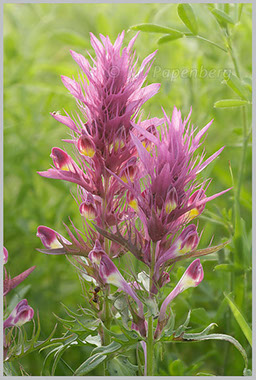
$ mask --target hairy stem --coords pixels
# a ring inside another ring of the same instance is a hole
[[[108,297],[110,292],[110,288],[109,285],[105,285],[104,300],[104,324],[107,329],[110,330],[111,324],[111,317],[109,301]],[[109,177],[108,173],[105,173],[104,178],[105,183],[104,186],[103,210],[103,216],[102,221],[103,225],[106,229],[106,224],[107,202],[107,196],[109,185]],[[109,334],[106,330],[104,330],[103,341],[103,345],[109,345],[111,342],[111,338]],[[104,248],[107,255],[109,254],[109,244],[107,239],[105,237],[104,242]],[[107,361],[108,360],[104,361],[104,376],[108,376],[107,365]]]
[[[148,326],[147,347],[147,376],[153,376],[154,374],[154,336],[153,321],[153,317],[151,314],[148,320]],[[155,259],[156,243],[153,243],[152,246],[151,260],[150,275],[150,284],[149,291],[150,297],[153,297],[151,291],[153,284],[153,277],[154,273]]]

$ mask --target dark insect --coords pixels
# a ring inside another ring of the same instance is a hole
[[[99,298],[98,294],[100,290],[101,290],[99,286],[97,286],[92,293],[93,293],[93,296],[92,301],[96,303],[98,303]]]

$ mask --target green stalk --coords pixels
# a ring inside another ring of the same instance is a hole
[[[147,376],[153,376],[154,374],[154,337],[153,320],[153,316],[151,315],[148,320],[148,326],[147,347]],[[151,291],[153,283],[153,279],[155,262],[155,255],[156,245],[155,241],[152,245],[151,261],[150,274],[150,281],[149,294],[151,298],[152,296]]]
[[[240,196],[245,165],[246,157],[246,152],[248,144],[249,135],[247,135],[247,119],[246,108],[244,105],[242,108],[243,140],[242,154],[237,181],[237,188],[235,192],[234,201],[234,215],[235,213],[234,221],[235,225],[234,232],[234,240],[235,250],[239,252],[240,251],[239,246],[241,243],[239,234],[240,226]],[[236,75],[239,78],[241,78],[240,73],[239,64],[233,49],[231,39],[228,28],[226,28],[227,37],[227,41],[228,53],[233,63]],[[236,284],[236,276],[233,271],[230,275],[230,290],[232,293]],[[224,362],[223,375],[228,364],[229,354],[229,350],[230,346],[228,344],[224,357]],[[247,271],[244,274],[244,302],[246,305],[247,290]],[[230,325],[231,311],[229,310],[227,317],[228,327],[227,325],[229,331]],[[231,259],[234,264],[236,257],[236,255],[232,254]]]
[[[109,301],[108,297],[110,292],[110,288],[109,285],[105,285],[104,300],[104,313],[103,320],[104,324],[108,330],[110,330],[111,324],[111,317]],[[108,173],[105,173],[104,178],[105,180],[103,204],[103,227],[106,227],[106,218],[107,200],[106,196],[108,191],[109,183],[109,177]],[[103,335],[103,345],[105,346],[110,344],[111,342],[111,338],[108,332],[109,331],[104,330]],[[109,246],[108,241],[106,238],[104,239],[105,251],[108,255],[109,253]],[[107,360],[102,364],[104,364],[103,369],[104,367],[104,376],[108,376],[107,365]]]
[[[205,42],[225,52],[227,52],[227,50],[225,48],[218,44],[206,38],[199,35],[194,35],[189,33],[185,33],[185,37],[190,38],[196,38]]]

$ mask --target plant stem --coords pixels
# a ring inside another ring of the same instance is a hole
[[[110,330],[111,324],[111,317],[109,301],[108,297],[110,292],[110,288],[109,285],[105,285],[104,300],[104,313],[103,320],[105,327],[109,330]],[[109,177],[108,173],[105,172],[104,179],[105,183],[104,184],[104,189],[103,208],[102,219],[103,227],[106,228],[106,223],[107,201],[107,195],[109,184]],[[103,345],[106,346],[110,344],[111,342],[111,338],[109,334],[106,330],[104,330],[103,335]],[[104,242],[104,248],[107,255],[109,255],[109,246],[108,241],[105,237]],[[105,360],[104,363],[104,376],[108,376],[107,365],[107,360]]]
[[[151,314],[148,320],[148,326],[147,347],[147,376],[153,376],[154,374],[154,336],[153,321],[153,317]],[[150,297],[152,297],[151,288],[152,290],[153,282],[154,269],[155,263],[155,258],[156,244],[155,241],[152,245],[151,259],[150,276],[150,280],[149,293]]]
[[[153,376],[154,374],[154,346],[153,327],[153,316],[150,316],[148,320],[148,329],[147,348],[147,376]]]
[[[206,42],[209,44],[214,46],[225,52],[227,52],[227,50],[225,48],[218,44],[199,35],[195,35],[187,33],[185,33],[185,36],[188,38],[196,38]]]

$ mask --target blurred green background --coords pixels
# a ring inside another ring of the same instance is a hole
[[[36,236],[37,226],[41,224],[51,227],[65,235],[65,230],[62,222],[69,224],[68,216],[79,227],[81,222],[78,210],[69,190],[76,191],[75,185],[39,177],[37,171],[49,169],[51,162],[49,155],[53,146],[65,147],[65,143],[60,140],[68,137],[68,129],[54,120],[48,113],[64,109],[71,113],[76,110],[76,104],[62,84],[59,75],[78,76],[78,67],[69,54],[70,49],[86,55],[86,49],[94,56],[89,40],[89,32],[108,34],[113,41],[122,30],[128,31],[125,35],[125,45],[136,33],[129,30],[130,26],[143,23],[153,23],[183,30],[184,26],[178,16],[176,4],[4,4],[4,242],[9,252],[8,269],[13,276],[33,265],[38,267],[8,300],[26,295],[32,308],[39,310],[42,329],[41,338],[46,338],[57,323],[53,313],[64,316],[61,302],[74,309],[81,301],[81,288],[75,270],[64,257],[50,257],[36,251],[42,244]],[[211,177],[213,180],[208,190],[208,196],[232,186],[229,161],[236,181],[242,152],[242,116],[240,108],[217,109],[212,106],[219,99],[238,98],[223,82],[223,69],[234,71],[232,62],[228,54],[205,42],[195,39],[182,39],[158,46],[157,41],[161,34],[141,33],[135,44],[139,63],[154,50],[159,49],[148,79],[148,83],[161,82],[160,92],[144,105],[145,115],[161,117],[161,105],[169,115],[174,105],[180,108],[185,118],[192,104],[192,123],[200,128],[214,118],[205,146],[208,156],[225,144],[225,149],[221,155],[203,174],[203,178]],[[206,277],[199,288],[187,291],[175,301],[174,305],[177,321],[181,324],[190,308],[203,308],[194,319],[195,326],[199,317],[204,327],[209,322],[217,322],[216,331],[233,335],[245,348],[250,358],[250,346],[227,304],[223,293],[233,291],[232,298],[251,326],[251,259],[250,255],[251,237],[251,146],[249,142],[246,157],[240,203],[243,226],[243,251],[240,258],[236,254],[234,263],[238,265],[235,287],[230,289],[232,271],[226,266],[215,266],[232,262],[232,252],[228,249],[202,259]],[[225,342],[203,342],[195,344],[178,345],[172,344],[166,345],[164,361],[158,368],[158,375],[196,374],[200,372],[218,375],[242,375],[243,361],[237,350]],[[234,194],[233,190],[207,205],[207,210],[200,219],[199,230],[204,229],[199,248],[207,246],[214,234],[213,246],[231,237],[227,226],[232,224],[231,217]],[[240,23],[234,27],[232,37],[240,66],[242,79],[251,76],[251,5],[244,5]],[[198,19],[200,34],[223,46],[221,30],[206,4],[193,4]],[[21,364],[29,375],[39,375],[45,354],[32,353],[15,365],[18,370]],[[87,355],[85,351],[72,349],[63,357],[73,369],[77,368]],[[61,362],[55,375],[71,375]],[[170,290],[184,268],[180,267],[166,291]],[[189,77],[184,70],[197,70],[198,75]],[[203,70],[217,70],[211,77],[205,76]],[[251,110],[248,106],[248,126],[251,122]],[[101,375],[96,369],[92,375]],[[61,333],[61,325],[57,331]]]

